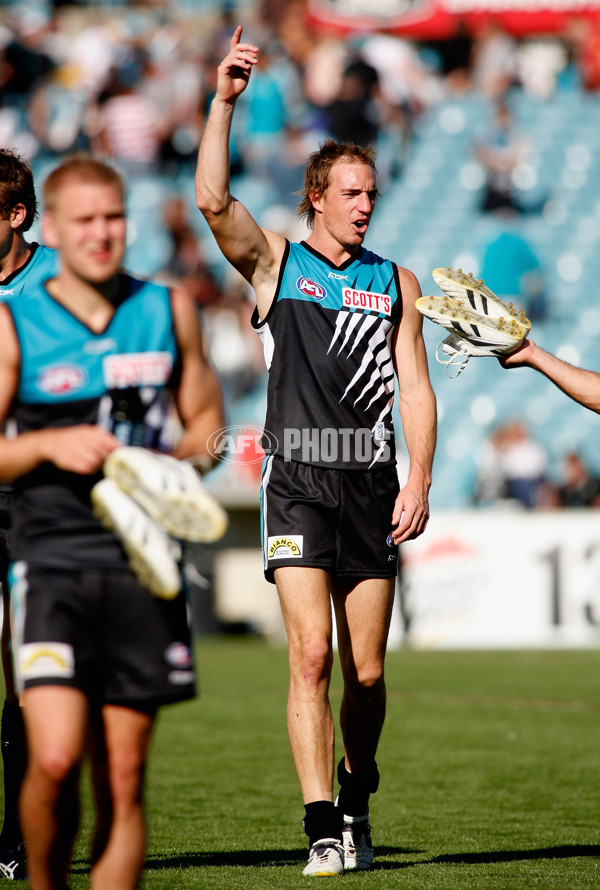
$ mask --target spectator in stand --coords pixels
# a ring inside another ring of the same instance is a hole
[[[79,71],[73,66],[63,65],[54,69],[37,83],[32,93],[28,111],[28,121],[32,131],[35,135],[44,151],[59,154],[66,152],[86,149],[88,142],[85,132],[85,120],[88,108],[89,98],[81,88]]]
[[[98,97],[97,114],[97,131],[92,141],[92,149],[114,160],[126,175],[150,175],[158,172],[164,133],[161,113],[151,100],[138,90],[140,71],[135,65],[114,70],[111,85]]]
[[[510,209],[496,211],[493,229],[482,247],[482,261],[480,274],[495,293],[505,301],[514,301],[519,309],[524,309],[528,317],[534,322],[544,319],[547,313],[544,270],[537,254],[527,239],[520,224],[519,215]]]
[[[54,63],[44,49],[44,40],[50,21],[41,10],[25,9],[16,18],[16,32],[13,38],[4,49],[2,85],[0,96],[2,106],[8,105],[24,109],[32,88],[54,68]]]
[[[471,63],[471,80],[474,91],[483,93],[496,101],[506,94],[507,89],[518,81],[518,44],[503,28],[498,22],[490,18],[480,28],[475,35]]]
[[[437,41],[435,45],[435,50],[440,59],[441,73],[445,81],[446,86],[451,94],[458,94],[466,92],[471,88],[471,64],[474,42],[473,38],[464,20],[459,20],[456,31],[449,39]]]
[[[375,94],[378,88],[379,78],[376,69],[359,58],[350,62],[344,70],[339,92],[333,101],[324,110],[324,122],[327,133],[339,142],[353,141],[365,147],[376,146],[379,133],[379,114]]]
[[[277,65],[276,47],[272,38],[265,38],[261,43],[262,48],[255,72],[255,91],[246,97],[242,106],[243,116],[243,126],[242,135],[244,146],[243,153],[246,170],[251,174],[264,176],[268,174],[271,165],[284,150],[286,126],[288,119],[288,95]]]
[[[475,152],[485,171],[486,181],[481,206],[482,211],[487,212],[507,209],[512,211],[521,212],[522,208],[516,195],[513,174],[524,153],[525,142],[517,131],[511,109],[503,99],[496,103],[492,124],[482,140],[475,144]]]
[[[511,420],[494,430],[483,452],[483,459],[476,485],[475,502],[480,504],[508,500],[529,509],[545,505],[546,487],[547,456],[545,450],[531,435],[522,420]]]
[[[172,252],[167,265],[162,271],[160,277],[174,283],[180,284],[194,299],[199,306],[203,307],[219,301],[223,294],[206,264],[202,251],[201,242],[191,224],[184,200],[179,196],[173,196],[166,203],[164,213],[164,223],[172,242]]]
[[[593,475],[580,454],[576,452],[568,452],[563,459],[563,481],[558,490],[561,505],[565,507],[600,507],[600,479]]]

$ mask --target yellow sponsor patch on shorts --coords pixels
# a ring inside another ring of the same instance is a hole
[[[289,535],[287,536],[270,536],[268,539],[268,546],[267,551],[268,555],[268,559],[300,558],[302,556],[303,544],[303,535]]]
[[[28,680],[40,678],[70,678],[74,676],[75,670],[75,662],[73,646],[65,643],[51,642],[23,643],[18,649],[18,670],[22,680]]]

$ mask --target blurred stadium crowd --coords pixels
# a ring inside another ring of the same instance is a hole
[[[133,5],[123,2],[66,5],[33,0],[25,4],[0,4],[0,143],[30,157],[38,183],[66,152],[85,148],[112,158],[128,179],[130,220],[127,266],[135,274],[180,281],[192,291],[202,312],[211,355],[223,382],[230,424],[260,426],[264,417],[265,370],[258,339],[250,328],[251,294],[222,260],[194,204],[193,176],[199,138],[211,99],[216,69],[236,23],[245,24],[245,38],[261,46],[261,61],[241,102],[232,143],[233,189],[264,225],[300,239],[305,232],[293,213],[307,155],[327,136],[377,146],[381,200],[366,244],[414,270],[425,293],[432,289],[430,271],[441,264],[469,268],[502,296],[514,297],[533,319],[536,340],[569,361],[595,366],[600,324],[594,259],[600,239],[600,196],[594,188],[600,171],[600,25],[577,20],[560,35],[515,39],[490,19],[473,34],[463,28],[450,40],[425,43],[388,33],[339,34],[310,26],[303,0],[184,0]],[[533,375],[501,372],[494,359],[473,360],[459,380],[449,381],[434,359],[438,335],[426,321],[426,335],[440,411],[440,437],[432,497],[433,507],[457,507],[506,499],[529,507],[572,505],[564,493],[576,456],[592,480],[600,474],[598,417],[570,404]],[[215,473],[216,485],[227,502],[255,500],[260,466],[255,454]],[[511,423],[536,445],[537,460],[521,446],[521,468],[498,459],[498,445]],[[508,475],[530,472],[544,484],[520,498]],[[600,485],[592,484],[589,497],[576,505],[597,504]]]

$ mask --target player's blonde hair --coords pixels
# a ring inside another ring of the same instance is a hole
[[[114,167],[104,161],[85,153],[77,153],[68,157],[47,176],[43,188],[44,209],[51,211],[55,208],[58,194],[67,182],[97,183],[115,186],[124,197],[125,187],[122,177]]]
[[[323,196],[328,187],[331,168],[338,162],[347,163],[361,163],[369,166],[373,172],[374,176],[378,176],[375,163],[376,153],[374,149],[347,142],[338,142],[333,139],[327,139],[318,149],[310,155],[305,170],[303,191],[299,192],[303,196],[296,210],[298,216],[305,218],[310,229],[314,227],[315,211],[310,195]]]

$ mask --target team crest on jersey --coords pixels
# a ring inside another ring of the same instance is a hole
[[[357,290],[349,287],[343,289],[343,305],[349,308],[382,314],[387,316],[391,316],[392,302],[390,294],[383,294],[367,291]]]
[[[268,536],[268,559],[276,559],[301,558],[303,549],[303,535],[290,535],[286,536]]]
[[[38,379],[38,388],[43,392],[52,395],[65,395],[82,389],[85,385],[87,381],[87,373],[83,367],[73,364],[64,364],[45,368]]]
[[[172,367],[172,356],[167,352],[156,351],[150,352],[110,355],[103,358],[103,370],[106,386],[110,389],[118,389],[133,386],[159,386],[164,384],[168,381]]]
[[[322,286],[308,278],[302,276],[297,279],[296,284],[297,289],[302,293],[319,301],[322,301],[327,295],[326,289]]]

